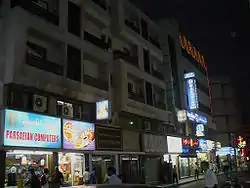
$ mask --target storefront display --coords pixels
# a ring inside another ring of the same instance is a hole
[[[189,177],[189,165],[188,158],[182,157],[180,157],[179,160],[180,175],[180,178]]]
[[[85,158],[83,154],[64,153],[59,153],[59,169],[63,174],[65,183],[69,184],[67,185],[72,185],[74,186],[79,185],[83,185],[83,174],[85,170]]]

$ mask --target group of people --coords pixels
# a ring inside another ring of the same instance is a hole
[[[19,188],[25,187],[30,188],[60,188],[63,182],[63,175],[59,170],[57,166],[55,169],[55,173],[51,176],[49,175],[49,171],[46,167],[40,179],[38,177],[35,172],[34,168],[30,167],[28,169],[28,177],[25,172],[24,169],[20,175],[21,177],[19,178],[18,187]],[[27,181],[24,181],[25,180]]]
[[[113,167],[109,167],[107,170],[107,174],[105,175],[104,182],[98,182],[97,179],[96,170],[97,169],[93,168],[92,172],[89,172],[89,168],[86,168],[84,173],[83,174],[84,185],[85,184],[95,184],[100,183],[111,184],[115,185],[114,184],[118,185],[116,184],[122,184],[122,182],[120,178],[116,175],[116,169]]]

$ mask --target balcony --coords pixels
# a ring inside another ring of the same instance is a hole
[[[109,87],[108,82],[100,79],[95,78],[89,75],[84,75],[84,83],[91,86],[107,91],[108,91]]]
[[[164,110],[166,110],[166,104],[162,102],[155,102],[155,105],[153,105],[157,108]]]
[[[138,25],[136,21],[130,21],[132,20],[125,19],[124,21],[126,26],[133,30],[134,31],[138,34],[140,34],[140,27],[139,29]]]
[[[162,73],[156,70],[152,70],[152,75],[157,78],[164,81],[164,77]]]
[[[19,6],[24,9],[32,13],[33,14],[43,18],[47,21],[56,25],[58,25],[59,21],[59,16],[53,13],[49,12],[48,7],[49,7],[49,3],[45,1],[41,1],[44,5],[45,6],[38,5],[40,4],[33,2],[35,1],[27,0],[12,0],[11,3],[11,8],[13,8],[17,6]],[[44,8],[45,7],[47,8]]]
[[[109,50],[111,47],[111,40],[109,37],[107,44],[105,41],[104,37],[101,39],[93,35],[86,31],[84,31],[84,40],[85,40],[98,47],[105,50]]]
[[[39,69],[45,70],[45,71],[53,73],[58,75],[63,76],[63,67],[57,64],[52,62],[45,59],[42,59],[35,56],[31,54],[27,53],[26,58],[26,63],[31,66],[35,67]]]
[[[128,92],[128,98],[132,99],[133,100],[138,102],[145,103],[145,99],[143,95],[141,94],[136,93],[132,92]]]
[[[114,60],[118,59],[122,59],[127,62],[137,67],[139,67],[138,60],[138,56],[132,56],[128,53],[130,52],[125,52],[118,50],[117,50],[113,52],[114,58]]]
[[[107,6],[105,1],[103,0],[91,0],[102,8],[102,9],[107,10]]]

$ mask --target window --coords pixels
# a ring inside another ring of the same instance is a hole
[[[199,102],[199,110],[204,113],[207,114],[211,114],[211,110],[210,107],[208,107],[203,104]]]
[[[149,52],[150,51],[143,49],[143,53],[144,63],[144,68],[145,72],[150,73],[151,73],[151,69],[149,57]]]
[[[67,77],[73,80],[77,81],[81,81],[81,53],[80,49],[75,48],[69,45],[68,44],[67,53]]]
[[[208,87],[207,87],[199,82],[200,81],[196,79],[196,81],[197,89],[198,89],[202,92],[204,92],[208,97],[209,95],[209,91]]]
[[[146,101],[148,105],[153,105],[153,99],[152,88],[152,84],[148,82],[146,82]]]
[[[80,32],[81,34],[81,8],[77,5],[74,3],[70,1],[68,1],[68,31],[73,34],[80,37],[81,36]]]

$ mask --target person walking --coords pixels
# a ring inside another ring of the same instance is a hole
[[[218,180],[215,173],[210,169],[209,168],[209,163],[207,162],[202,162],[202,166],[204,171],[205,171],[204,178],[205,184],[205,188],[218,188]]]
[[[44,171],[43,175],[41,177],[40,181],[42,188],[50,188],[51,186],[51,177],[50,177],[48,168],[45,168]]]
[[[172,174],[173,178],[173,184],[175,184],[175,181],[178,186],[178,178],[176,165],[174,165]]]
[[[33,167],[29,167],[28,169],[29,173],[29,179],[25,184],[25,186],[29,186],[31,188],[41,188],[40,182],[36,174],[35,175],[35,171]]]
[[[110,167],[106,170],[108,171],[108,175],[109,179],[108,180],[108,184],[113,185],[118,185],[122,184],[122,182],[120,178],[118,178],[118,176],[116,174],[116,169],[114,167]]]
[[[89,168],[87,167],[84,172],[83,175],[83,180],[85,185],[88,185],[90,183],[89,179],[90,181],[90,177]]]
[[[195,175],[194,178],[195,179],[199,180],[199,166],[197,162],[196,162],[194,166]]]
[[[61,188],[59,187],[63,184],[64,180],[63,174],[59,171],[58,167],[55,168],[55,173],[53,174],[51,186],[53,188]]]
[[[97,178],[96,169],[95,166],[90,174],[90,180],[89,178],[90,184],[97,184]]]

